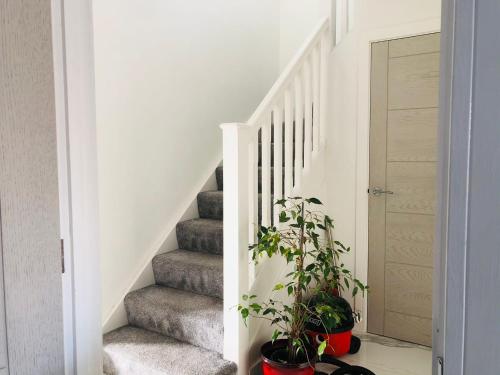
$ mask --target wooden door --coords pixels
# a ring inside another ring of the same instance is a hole
[[[430,346],[432,341],[432,291],[433,251],[436,191],[438,102],[439,90],[439,53],[440,37],[437,33],[415,37],[372,43],[370,158],[369,223],[369,284],[372,291],[368,296],[368,331],[373,333]]]
[[[0,221],[8,363],[9,375],[64,375],[64,357],[62,311],[61,262],[59,226],[55,104],[53,69],[51,14],[51,1],[10,1],[0,0],[0,217]],[[1,370],[2,375],[8,371]]]

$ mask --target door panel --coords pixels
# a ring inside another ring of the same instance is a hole
[[[59,233],[58,186],[56,143],[56,130],[52,48],[51,1],[0,1],[0,81],[2,85],[0,92],[0,181],[1,223],[4,275],[5,303],[9,367],[10,375],[55,375],[64,374],[60,237]]]
[[[386,263],[386,302],[385,306],[387,310],[404,314],[426,318],[432,318],[432,268],[422,267],[396,263]]]
[[[432,341],[432,319],[422,318],[404,314],[388,311],[386,312],[385,319],[385,335],[391,337],[406,341],[420,343],[428,343],[429,346]]]
[[[440,33],[434,33],[412,38],[404,38],[392,40],[390,41],[389,56],[391,58],[405,56],[428,53],[436,52],[440,51]]]
[[[389,191],[395,192],[395,194],[388,195],[386,208],[387,212],[394,212],[420,214],[428,214],[433,215],[435,211],[436,197],[435,187],[436,173],[436,162],[411,163],[397,162],[391,162],[387,164],[387,173],[386,186]]]
[[[436,194],[436,163],[439,67],[439,33],[417,37],[374,43],[372,47],[370,157],[369,236],[369,284],[372,291],[368,296],[368,331],[426,345],[431,345],[433,249]],[[373,193],[375,187],[387,193]]]
[[[436,161],[436,143],[437,139],[436,135],[438,116],[438,108],[424,108],[426,109],[402,110],[397,110],[389,111],[388,115],[387,134],[387,161]]]
[[[388,107],[390,110],[399,109],[426,108],[438,106],[439,89],[439,53],[433,53],[431,54],[420,54],[389,59],[388,101]]]
[[[385,258],[387,262],[398,262],[406,264],[429,267],[433,267],[433,248],[435,223],[433,215],[418,215],[399,213],[386,213],[386,251]]]

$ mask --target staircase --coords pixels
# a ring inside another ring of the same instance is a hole
[[[110,375],[174,375],[187,374],[228,375],[236,373],[236,364],[222,359],[223,339],[223,221],[222,166],[216,170],[219,191],[200,192],[197,198],[199,218],[180,222],[176,228],[179,250],[157,255],[152,262],[156,285],[151,286],[129,293],[124,300],[129,325],[104,335],[104,373]]]
[[[157,255],[152,261],[155,284],[129,293],[124,301],[129,325],[104,335],[104,372],[108,375],[247,375],[250,364],[255,358],[255,333],[251,338],[236,308],[243,294],[254,293],[264,295],[270,292],[273,284],[266,278],[281,273],[271,263],[261,262],[258,271],[251,264],[247,245],[255,242],[258,226],[279,225],[279,210],[272,205],[276,199],[305,194],[314,194],[323,166],[326,132],[327,84],[328,80],[326,59],[329,46],[329,19],[324,19],[281,75],[247,123],[222,124],[224,165],[215,170],[218,190],[199,193],[197,198],[199,218],[178,223],[176,229],[179,250]],[[264,290],[255,290],[254,282],[257,276],[262,277]]]

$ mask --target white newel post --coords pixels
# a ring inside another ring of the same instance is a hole
[[[248,293],[249,287],[249,276],[248,272],[249,264],[248,250],[249,238],[249,203],[250,181],[249,176],[250,170],[249,144],[250,146],[251,127],[246,124],[238,123],[221,124],[223,132],[223,187],[224,191],[223,200],[224,230],[223,238],[224,242],[224,262],[223,266],[224,288],[224,358],[234,362],[238,365],[238,375],[248,374],[248,360],[249,340],[248,329],[243,322],[236,307],[240,300],[242,294]]]

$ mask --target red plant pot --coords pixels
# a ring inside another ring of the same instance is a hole
[[[351,343],[352,335],[352,330],[342,332],[338,333],[322,333],[311,331],[307,331],[312,340],[317,345],[321,344],[326,339],[327,343],[324,353],[336,357],[340,357],[350,352]]]
[[[265,343],[261,348],[262,367],[263,375],[314,375],[314,359],[313,361],[314,354],[311,355],[311,362],[306,362],[295,364],[284,363],[278,362],[272,359],[273,353],[280,350],[286,349],[287,345],[287,340],[276,340],[274,343],[270,342]]]

